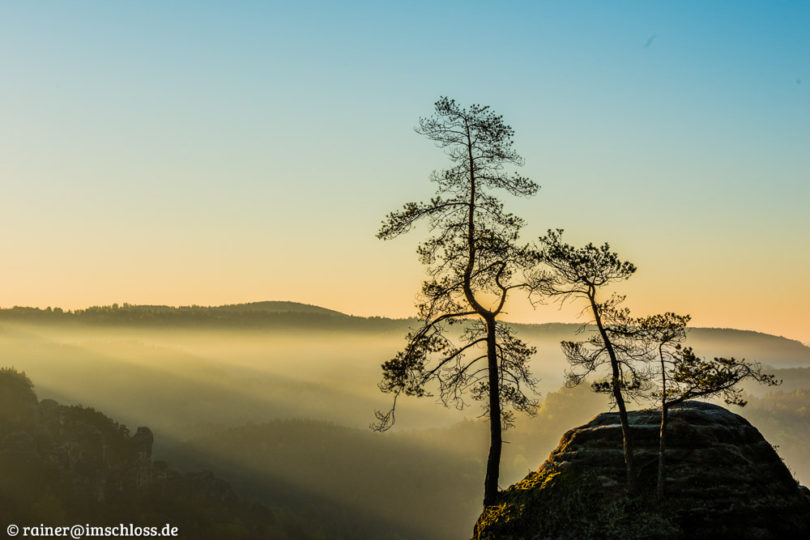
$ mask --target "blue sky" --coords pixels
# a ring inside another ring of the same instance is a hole
[[[810,261],[808,197],[810,193],[810,2],[5,2],[0,5],[0,108],[0,160],[2,248],[0,304],[81,306],[124,301],[177,304],[279,299],[306,301],[358,314],[409,315],[422,273],[412,249],[419,236],[385,244],[372,237],[383,215],[407,201],[430,195],[429,172],[444,165],[443,155],[411,129],[439,95],[491,105],[516,129],[516,146],[527,160],[522,172],[544,186],[534,199],[509,203],[528,222],[527,239],[551,227],[564,227],[572,241],[608,241],[641,268],[625,292],[640,311],[678,310],[692,313],[696,324],[753,328],[810,341],[810,317],[798,307],[810,303],[810,287],[804,281]],[[514,306],[515,319],[545,321],[569,315]]]

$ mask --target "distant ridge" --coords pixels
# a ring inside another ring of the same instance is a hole
[[[262,301],[256,302],[215,306],[201,306],[197,305],[183,306],[117,304],[90,307],[71,311],[55,307],[41,308],[16,306],[9,308],[0,308],[0,321],[36,323],[57,323],[68,322],[97,325],[180,327],[209,326],[219,326],[231,328],[274,328],[310,330],[315,329],[330,329],[382,330],[387,328],[398,329],[408,325],[408,320],[397,320],[378,317],[357,317],[323,307],[288,301]]]
[[[382,317],[360,317],[313,305],[288,301],[260,301],[247,303],[212,306],[119,305],[97,306],[71,311],[54,308],[15,307],[0,309],[0,322],[56,323],[67,322],[94,325],[161,327],[219,327],[231,329],[301,331],[316,330],[403,333],[415,323],[415,319],[393,319]],[[799,367],[810,367],[810,348],[799,341],[754,331],[719,328],[691,328],[688,334],[688,343],[702,356],[734,356],[762,362],[778,368]],[[517,324],[512,324],[524,338],[536,340],[544,351],[559,351],[558,343],[562,340],[583,340],[585,334],[577,332],[584,327],[576,323]]]
[[[314,305],[288,301],[259,301],[255,302],[236,304],[230,304],[212,307],[212,309],[217,309],[225,311],[233,311],[237,312],[244,311],[255,311],[273,313],[282,313],[286,312],[293,313],[316,313],[347,317],[349,316],[338,311]]]
[[[344,317],[350,317],[341,312],[323,307],[291,301],[259,301],[254,302],[213,306],[190,305],[182,306],[173,306],[157,304],[115,304],[100,306],[92,306],[84,309],[66,310],[56,307],[41,308],[18,306],[7,308],[0,308],[0,315],[8,317],[20,316],[75,315],[81,316],[86,314],[120,312],[167,313],[213,312],[234,313],[256,312],[267,313],[302,313],[328,315]]]
[[[687,329],[687,345],[693,347],[700,357],[734,357],[757,361],[774,368],[810,367],[810,347],[797,340],[756,331],[725,328],[706,328],[696,327]],[[518,324],[514,325],[523,338],[534,338],[542,341],[581,340],[588,334],[589,327],[574,323],[544,323],[535,325],[527,324]]]

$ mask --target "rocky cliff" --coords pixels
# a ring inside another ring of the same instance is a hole
[[[38,401],[31,382],[24,374],[8,368],[0,368],[0,523],[63,525],[67,523],[89,523],[95,526],[131,523],[143,526],[161,526],[167,523],[177,526],[182,537],[200,539],[258,539],[290,537],[274,526],[275,516],[270,508],[239,499],[227,482],[208,472],[184,473],[171,469],[166,463],[152,460],[153,434],[147,427],[139,427],[133,435],[127,428],[91,408],[61,405],[52,400]]]
[[[797,483],[774,449],[747,420],[721,407],[702,402],[688,402],[671,410],[669,420],[665,500],[658,504],[654,496],[660,411],[630,412],[631,431],[640,486],[636,495],[628,496],[624,488],[624,466],[618,413],[602,413],[587,424],[567,432],[556,449],[539,469],[501,493],[499,505],[490,508],[481,515],[474,529],[475,539],[630,538],[708,538],[763,539],[810,538],[810,491]]]

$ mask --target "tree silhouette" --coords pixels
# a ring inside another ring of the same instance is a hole
[[[533,290],[565,301],[574,298],[586,300],[585,310],[591,311],[591,319],[598,332],[586,340],[578,342],[565,341],[561,343],[563,351],[573,369],[566,374],[569,385],[578,385],[588,375],[595,372],[604,364],[609,364],[610,378],[591,384],[594,390],[608,393],[619,410],[628,488],[632,490],[635,483],[633,460],[633,450],[624,394],[641,389],[641,376],[634,367],[636,351],[633,341],[627,336],[626,325],[629,315],[626,309],[619,308],[622,297],[614,296],[601,303],[596,297],[604,286],[629,278],[637,270],[633,264],[619,259],[606,243],[598,247],[590,243],[580,249],[562,242],[562,230],[548,230],[548,234],[539,239],[539,260],[551,270],[536,271],[532,284]]]
[[[0,433],[27,425],[35,418],[35,411],[38,401],[33,389],[33,384],[24,372],[19,372],[13,368],[3,367],[0,371]]]
[[[649,391],[649,396],[659,404],[661,409],[656,490],[657,500],[663,500],[665,479],[665,456],[667,441],[668,414],[671,407],[686,400],[704,397],[722,396],[727,403],[744,406],[746,402],[738,385],[742,380],[750,378],[768,385],[780,384],[774,376],[763,372],[760,364],[732,358],[715,358],[711,360],[699,358],[691,348],[681,345],[686,338],[686,328],[691,317],[670,312],[636,318],[630,317],[628,310],[622,310],[621,315],[609,329],[615,343],[619,341],[623,359],[622,365],[631,367],[636,382],[635,389]],[[642,382],[649,386],[652,382],[653,388],[640,388]]]
[[[659,500],[664,499],[665,481],[665,460],[667,417],[670,407],[690,399],[721,396],[727,404],[742,406],[747,404],[738,385],[742,381],[749,378],[772,387],[781,383],[774,375],[763,372],[761,364],[740,359],[719,357],[708,359],[698,357],[690,347],[671,346],[672,341],[666,341],[667,336],[677,335],[685,325],[689,318],[681,319],[669,313],[640,320],[640,327],[649,343],[656,345],[656,349],[662,351],[659,356],[660,367],[659,372],[661,387],[653,393],[653,397],[661,401],[661,426],[659,436],[659,449],[656,494]]]
[[[667,312],[637,319],[633,323],[642,347],[646,349],[648,361],[653,365],[657,364],[657,371],[660,384],[659,389],[653,393],[653,399],[659,399],[661,408],[661,416],[659,434],[658,466],[656,486],[656,495],[659,501],[663,499],[664,489],[664,477],[668,411],[671,404],[669,400],[679,393],[673,386],[669,378],[669,373],[683,353],[681,344],[686,336],[686,327],[691,317],[687,315],[679,315],[671,312]]]
[[[428,222],[431,235],[418,246],[418,255],[429,271],[417,305],[421,326],[407,335],[405,348],[384,364],[380,390],[394,394],[392,409],[378,413],[373,429],[386,430],[393,424],[397,398],[400,394],[422,396],[437,394],[445,405],[466,406],[465,395],[481,402],[490,422],[490,443],[484,491],[484,505],[493,505],[497,495],[503,429],[511,424],[513,411],[535,412],[537,403],[532,397],[535,384],[526,362],[535,351],[517,338],[509,328],[498,322],[510,291],[529,285],[517,277],[530,268],[533,258],[528,246],[518,244],[518,235],[524,220],[504,210],[502,203],[491,191],[502,190],[514,196],[531,196],[539,187],[529,179],[507,171],[508,165],[522,165],[522,159],[513,148],[513,130],[487,106],[473,105],[465,109],[451,99],[442,96],[435,104],[434,115],[420,120],[416,131],[434,142],[444,150],[452,163],[451,167],[433,173],[431,180],[437,184],[436,196],[426,202],[410,202],[386,217],[377,235],[381,239],[391,239],[409,231],[420,219]]]

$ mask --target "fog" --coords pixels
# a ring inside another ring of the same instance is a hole
[[[373,419],[373,410],[389,407],[391,398],[379,392],[380,364],[394,355],[404,342],[404,333],[289,329],[283,331],[173,328],[103,327],[73,324],[30,324],[4,323],[0,328],[0,342],[6,363],[26,372],[36,383],[40,397],[92,406],[129,423],[143,422],[156,430],[180,436],[201,423],[229,426],[237,422],[260,421],[275,418],[304,418],[331,421],[353,427],[367,427]],[[404,429],[436,427],[479,416],[477,407],[462,411],[440,407],[431,399],[402,399],[397,427]],[[538,390],[541,394],[562,386],[564,361],[556,341],[544,335],[531,340],[541,351],[532,363],[539,380]]]
[[[294,515],[307,524],[302,537],[350,538],[359,534],[395,538],[458,538],[469,534],[480,509],[488,436],[477,403],[461,411],[443,407],[430,398],[399,400],[396,428],[382,435],[368,430],[375,409],[387,409],[391,398],[377,390],[381,363],[391,357],[403,343],[403,322],[374,329],[329,328],[239,329],[212,325],[196,327],[80,324],[73,322],[1,322],[0,327],[0,363],[28,374],[39,398],[92,407],[130,428],[147,425],[155,432],[155,457],[180,470],[210,470],[233,485],[239,495]],[[803,458],[810,439],[810,367],[810,349],[791,341],[758,334],[696,329],[689,336],[699,353],[746,357],[769,365],[788,382],[778,390],[746,387],[751,403],[734,411],[749,418],[777,448],[800,481],[810,482],[810,468]],[[536,417],[519,417],[516,426],[505,433],[501,487],[506,487],[540,465],[566,431],[608,408],[607,400],[585,388],[561,389],[565,364],[558,341],[576,338],[576,325],[517,326],[521,336],[540,350],[532,365],[539,380],[541,407]]]

